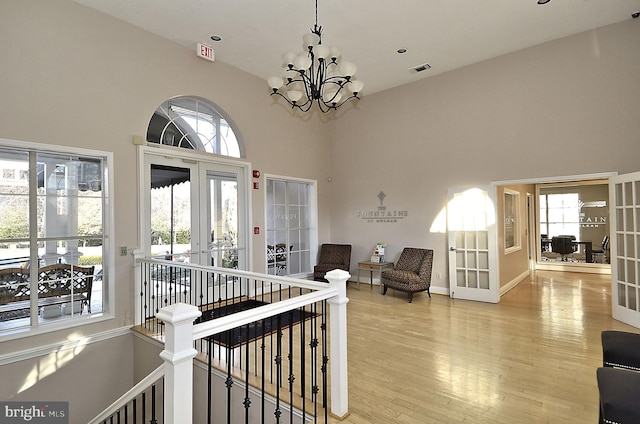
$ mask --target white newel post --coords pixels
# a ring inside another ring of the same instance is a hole
[[[349,273],[343,270],[336,269],[325,274],[325,278],[329,281],[331,287],[338,289],[339,294],[335,297],[328,299],[330,306],[330,357],[329,364],[331,371],[331,413],[338,417],[345,417],[348,413],[348,400],[347,333],[347,311],[346,306],[349,300],[346,296],[346,289],[347,281],[350,277]]]
[[[192,423],[193,412],[192,410],[193,400],[193,359],[198,352],[193,346],[193,321],[202,314],[197,307],[185,304],[179,303],[161,309],[157,314],[157,318],[165,322],[165,348],[159,356],[165,360],[165,386],[164,415],[166,424],[179,424]]]

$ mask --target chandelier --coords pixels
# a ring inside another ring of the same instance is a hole
[[[315,24],[311,31],[303,36],[303,52],[296,54],[292,52],[287,52],[282,56],[285,66],[281,77],[270,77],[267,81],[272,90],[271,95],[277,95],[283,98],[293,107],[307,113],[315,102],[321,111],[325,113],[338,108],[351,99],[359,99],[358,95],[363,87],[363,83],[355,79],[356,65],[346,61],[341,61],[341,49],[337,47],[329,47],[322,45],[322,27],[318,25],[318,9],[316,0],[315,5]]]

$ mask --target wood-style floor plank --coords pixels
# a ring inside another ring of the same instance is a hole
[[[416,294],[412,304],[408,304],[406,294],[390,290],[385,296],[363,284],[360,291],[350,282],[348,289],[349,416],[340,422],[349,424],[382,423],[424,424],[435,423],[505,423],[596,423],[598,416],[598,396],[595,372],[601,364],[600,331],[607,329],[640,332],[636,329],[611,318],[610,276],[572,273],[538,272],[503,296],[499,304],[477,303],[436,295],[429,299],[425,293]]]

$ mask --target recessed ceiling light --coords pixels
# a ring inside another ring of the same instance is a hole
[[[547,3],[551,0],[538,0],[537,4],[542,5]]]
[[[212,41],[218,42],[222,40],[223,39],[219,36],[217,35],[213,35],[210,37]]]
[[[397,50],[397,53],[402,54],[406,53],[407,51],[407,49],[405,48],[401,48]]]

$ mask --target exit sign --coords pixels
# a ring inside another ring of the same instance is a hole
[[[197,56],[202,58],[213,62],[215,60],[214,57],[214,51],[212,47],[208,45],[202,43],[198,43],[197,48]]]

